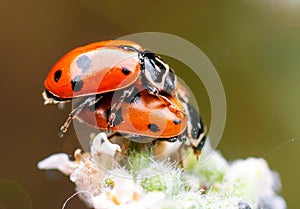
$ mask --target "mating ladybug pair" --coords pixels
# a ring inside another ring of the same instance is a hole
[[[73,118],[77,118],[91,126],[105,130],[123,134],[130,140],[141,142],[159,140],[174,141],[178,140],[183,141],[189,140],[193,146],[196,154],[199,154],[205,142],[205,128],[198,113],[193,106],[189,104],[187,92],[184,86],[177,81],[174,71],[157,55],[144,49],[135,42],[120,40],[98,42],[74,49],[65,55],[53,66],[44,83],[46,89],[43,93],[45,104],[54,103],[52,104],[63,103],[75,99],[80,100],[76,107],[73,109],[65,123],[61,128],[61,136],[65,133]]]

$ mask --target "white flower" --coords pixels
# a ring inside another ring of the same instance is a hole
[[[56,169],[60,171],[64,174],[66,175],[70,175],[75,169],[78,165],[74,162],[69,160],[69,158],[67,154],[63,153],[57,153],[59,154],[54,154],[47,158],[39,162],[37,166],[38,166],[39,169],[48,170],[52,169]]]
[[[121,153],[121,149],[120,146],[116,144],[112,144],[107,138],[106,134],[104,133],[99,133],[93,140],[93,142],[91,148],[91,153],[93,160],[95,160],[99,167],[110,170],[111,169],[115,167],[116,163],[114,159],[114,157],[117,151]]]
[[[213,153],[204,151],[204,154],[209,154],[205,161],[197,161],[195,156],[188,156],[184,159],[187,164],[187,171],[178,168],[176,164],[167,160],[163,161],[158,161],[153,158],[151,151],[134,151],[126,158],[127,162],[127,166],[121,167],[116,164],[114,157],[116,153],[121,151],[120,146],[109,141],[104,133],[100,133],[95,137],[91,147],[91,153],[82,153],[79,149],[74,152],[75,161],[69,160],[68,155],[63,153],[55,154],[38,163],[38,169],[57,169],[66,175],[70,175],[70,180],[75,183],[77,193],[88,206],[97,209],[104,209],[108,208],[117,209],[144,209],[175,208],[186,209],[190,208],[211,209],[219,208],[230,209],[235,209],[239,207],[238,205],[251,206],[252,209],[261,208],[286,209],[285,201],[276,193],[280,188],[280,183],[279,178],[275,173],[270,170],[265,160],[262,159],[250,158],[246,160],[238,160],[230,164],[217,152]],[[201,188],[206,188],[205,194]]]

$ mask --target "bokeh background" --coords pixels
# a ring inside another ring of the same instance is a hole
[[[1,98],[1,124],[0,179],[0,208],[40,208],[49,209],[60,208],[65,200],[74,193],[74,186],[66,177],[54,171],[46,172],[38,170],[36,166],[38,161],[53,153],[60,152],[71,153],[80,146],[72,128],[63,140],[57,136],[57,131],[69,112],[70,106],[61,111],[55,106],[44,106],[40,95],[43,89],[43,81],[51,66],[65,53],[74,47],[92,42],[116,38],[133,33],[149,31],[170,33],[186,39],[198,46],[208,57],[214,65],[222,80],[227,98],[227,121],[223,137],[218,148],[227,159],[231,160],[253,156],[265,158],[272,169],[280,173],[282,184],[281,193],[287,202],[289,208],[299,208],[300,144],[299,135],[300,107],[300,0],[239,0],[235,1],[221,0],[179,1],[141,1],[133,0],[129,2],[102,0],[55,0],[47,1],[29,0],[25,1],[13,0],[0,0],[0,40],[1,80],[0,84]],[[192,75],[182,73],[187,67],[172,59],[166,58],[175,71],[185,80],[196,93],[202,114],[209,125],[210,119],[210,104],[204,88]],[[69,203],[68,208],[85,208],[84,204],[76,198]]]

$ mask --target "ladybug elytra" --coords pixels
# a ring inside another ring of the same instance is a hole
[[[135,88],[135,89],[131,96],[125,99],[116,113],[114,123],[111,127],[108,126],[108,116],[112,108],[111,104],[115,103],[113,100],[117,99],[122,94],[121,90],[115,92],[111,92],[103,94],[101,100],[95,104],[95,107],[86,107],[78,114],[76,118],[92,127],[102,130],[107,131],[109,127],[109,131],[121,133],[132,140],[140,142],[151,141],[155,140],[157,138],[174,138],[184,132],[187,126],[187,117],[181,118],[168,109],[168,107],[159,99],[155,96],[151,94],[146,90],[140,91]],[[184,112],[184,106],[180,100],[173,97],[168,96],[169,100],[180,110]]]

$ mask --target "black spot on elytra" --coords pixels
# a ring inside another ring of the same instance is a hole
[[[159,127],[155,124],[148,124],[148,128],[153,132],[157,132],[160,131]]]
[[[126,67],[122,67],[122,73],[125,75],[129,75],[131,71],[127,68]]]
[[[87,56],[86,55],[82,55],[78,57],[76,61],[76,65],[82,70],[82,73],[86,72],[90,67],[91,63],[91,59]]]
[[[62,74],[62,71],[61,70],[57,70],[54,74],[54,78],[55,82],[58,82]]]
[[[81,90],[83,86],[83,81],[82,81],[80,76],[76,76],[71,80],[72,90],[75,92],[77,92]]]
[[[177,125],[181,123],[181,120],[177,119],[174,119],[173,122],[176,126]]]

